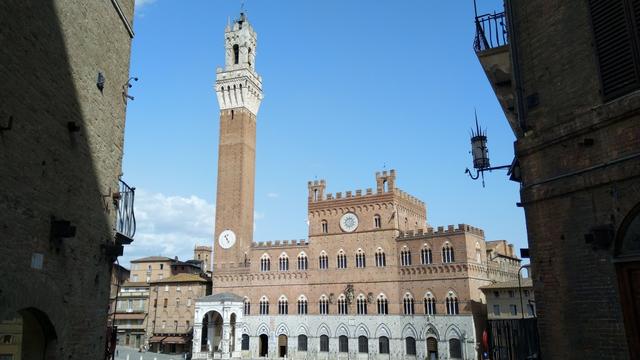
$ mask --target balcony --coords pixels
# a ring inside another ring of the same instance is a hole
[[[127,245],[131,243],[135,234],[136,228],[136,224],[134,212],[134,204],[135,188],[133,188],[120,179],[118,192],[112,194],[112,198],[116,212],[115,237],[114,242],[107,245],[103,245],[105,255],[113,261],[123,254],[123,245]]]
[[[476,16],[475,21],[476,32],[473,47],[478,58],[515,135],[520,136],[520,128],[517,122],[517,116],[515,104],[515,94],[512,68],[507,19],[504,12],[495,12]]]

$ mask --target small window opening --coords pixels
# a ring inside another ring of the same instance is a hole
[[[238,64],[239,62],[239,47],[236,43],[233,47],[234,57],[234,64]]]

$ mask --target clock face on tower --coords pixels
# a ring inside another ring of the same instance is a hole
[[[232,247],[234,245],[236,241],[236,237],[235,233],[231,230],[228,229],[221,232],[218,239],[219,245],[224,249],[228,249]]]
[[[358,217],[353,213],[350,212],[343,215],[340,220],[340,225],[341,229],[345,232],[352,232],[356,230],[358,226]]]

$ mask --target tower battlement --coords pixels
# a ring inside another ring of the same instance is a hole
[[[421,237],[419,238],[434,236],[432,237],[451,235],[455,233],[469,233],[483,237],[484,237],[484,230],[467,224],[460,224],[456,225],[447,225],[446,228],[443,226],[438,226],[437,228],[429,227],[425,230],[421,229],[402,232],[398,235],[398,240],[403,240],[412,239],[417,237]]]
[[[295,239],[291,240],[280,240],[261,242],[253,242],[251,248],[276,248],[289,247],[287,248],[294,247],[305,247],[309,245],[308,239]]]

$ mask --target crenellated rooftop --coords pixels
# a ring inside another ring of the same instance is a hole
[[[292,240],[280,240],[261,242],[252,242],[252,248],[280,248],[289,247],[287,248],[294,247],[305,247],[309,245],[308,239],[301,239],[297,240],[296,239]]]
[[[457,226],[453,225],[449,225],[445,228],[444,226],[439,226],[435,229],[432,227],[427,228],[426,231],[422,229],[400,233],[397,239],[399,240],[403,240],[433,236],[441,236],[462,233],[472,233],[472,234],[484,237],[484,230],[465,224],[458,224]]]

